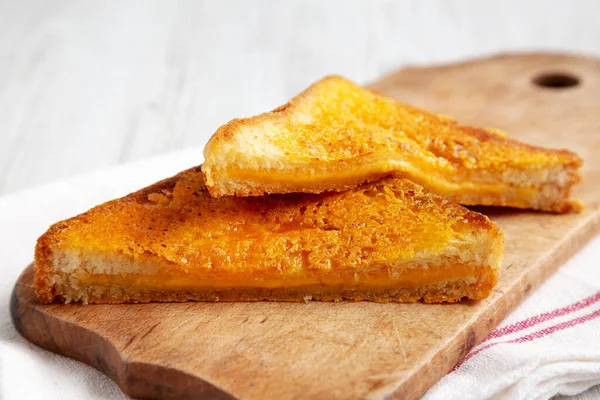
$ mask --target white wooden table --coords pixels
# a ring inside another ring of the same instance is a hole
[[[600,2],[596,1],[363,1],[118,1],[86,2],[30,0],[0,0],[0,195],[81,173],[188,147],[201,147],[218,126],[235,116],[245,116],[271,109],[287,100],[311,82],[329,73],[341,74],[364,83],[402,65],[446,62],[497,52],[524,50],[556,50],[600,56]],[[594,388],[578,397],[582,399],[600,399],[600,389]]]

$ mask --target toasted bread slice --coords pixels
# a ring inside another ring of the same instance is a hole
[[[486,205],[518,207],[557,212],[566,212],[580,209],[581,203],[570,199],[571,187],[581,179],[578,170],[583,161],[575,154],[566,150],[550,150],[525,144],[508,138],[500,131],[460,125],[448,117],[433,114],[402,104],[395,100],[362,88],[340,77],[329,77],[318,82],[283,106],[271,112],[245,119],[235,119],[219,128],[204,149],[205,162],[203,166],[208,190],[215,197],[228,195],[254,196],[270,193],[308,192],[315,193],[331,190],[346,190],[366,181],[373,181],[392,173],[401,175],[450,200],[466,205]]]
[[[362,185],[350,191],[315,194],[296,194],[238,198],[234,197],[212,198],[206,190],[202,173],[199,166],[122,198],[98,206],[81,215],[55,224],[38,241],[35,256],[35,286],[37,295],[42,302],[57,300],[68,302],[105,303],[200,300],[205,301],[279,300],[284,301],[324,300],[350,300],[454,302],[462,298],[479,299],[486,297],[496,282],[503,252],[503,234],[487,217],[453,204],[407,180],[392,178]]]

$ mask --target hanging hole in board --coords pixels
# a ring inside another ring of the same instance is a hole
[[[576,76],[571,74],[565,73],[545,73],[537,76],[532,80],[534,84],[539,87],[553,89],[560,89],[571,88],[580,85],[580,79]]]

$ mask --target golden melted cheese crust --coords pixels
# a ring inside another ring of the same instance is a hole
[[[213,196],[233,195],[252,196],[268,193],[308,192],[317,193],[328,190],[344,190],[364,181],[375,180],[391,173],[398,173],[447,198],[469,205],[499,205],[563,212],[578,207],[569,198],[570,188],[580,180],[577,170],[583,161],[569,150],[550,150],[511,140],[498,130],[463,126],[451,118],[426,112],[360,87],[340,77],[329,77],[318,82],[285,105],[271,112],[249,118],[233,120],[219,128],[206,146],[204,168],[208,189]]]
[[[63,285],[77,286],[75,281],[88,285],[109,282],[136,287],[141,291],[163,288],[284,288],[303,286],[399,287],[403,285],[438,284],[454,278],[469,279],[486,272],[487,286],[467,295],[474,297],[487,295],[493,286],[502,255],[502,235],[498,228],[485,216],[450,203],[407,180],[390,178],[360,186],[356,190],[318,194],[294,194],[239,198],[230,197],[214,198],[207,193],[201,169],[197,167],[135,193],[96,207],[81,215],[55,224],[39,239],[35,259],[35,282],[38,295],[45,302],[56,298],[102,302],[119,302],[120,298],[103,294],[97,298],[65,294]]]

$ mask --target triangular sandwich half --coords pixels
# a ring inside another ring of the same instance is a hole
[[[434,192],[460,204],[506,206],[560,212],[580,209],[580,203],[570,199],[571,187],[580,180],[579,169],[583,161],[575,154],[566,150],[551,150],[525,144],[508,138],[501,131],[460,125],[448,117],[432,114],[403,104],[393,99],[362,88],[340,77],[329,77],[318,82],[283,106],[271,112],[245,119],[235,119],[219,128],[204,149],[205,161],[203,167],[209,192],[216,197],[228,195],[254,196],[272,193],[304,192],[319,193],[330,190],[344,190],[366,181],[373,181],[392,173],[398,173]]]
[[[422,299],[426,302],[455,302],[462,298],[479,299],[486,297],[496,283],[503,252],[503,234],[487,217],[433,195],[408,180],[388,178],[347,191],[318,194],[296,194],[238,198],[234,197],[212,198],[206,190],[200,167],[196,167],[122,198],[103,204],[75,217],[55,224],[38,240],[35,256],[35,289],[41,302],[63,301],[67,302],[108,303],[162,301],[234,301],[257,300],[299,301],[314,300],[359,300],[412,302]]]

